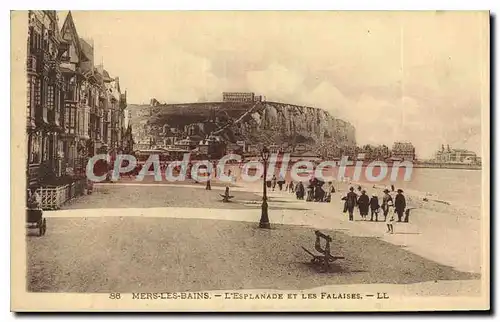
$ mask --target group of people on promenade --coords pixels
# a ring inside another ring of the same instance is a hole
[[[283,186],[285,183],[286,182],[284,178],[280,177],[278,180],[275,174],[274,174],[271,180],[266,182],[267,186],[273,190],[271,191],[275,191],[277,184],[280,192],[281,191],[283,190]]]
[[[308,181],[307,188],[307,192],[305,186],[303,182],[294,183],[293,181],[288,183],[285,190],[291,193],[295,193],[297,200],[303,200],[306,196],[306,201],[311,202],[331,202],[331,197],[334,192],[335,194],[335,188],[332,182],[326,183],[316,178],[314,178]]]
[[[394,185],[391,185],[392,192],[397,192],[393,199],[391,192],[388,188],[382,190],[384,194],[380,203],[379,198],[375,192],[370,198],[361,186],[357,187],[357,193],[351,185],[347,194],[340,199],[344,201],[344,207],[343,212],[348,214],[350,221],[354,221],[354,211],[357,206],[359,213],[363,221],[368,221],[368,216],[370,215],[369,221],[379,222],[379,213],[383,216],[382,222],[387,222],[387,233],[394,233],[394,222],[409,222],[409,209],[407,209],[406,200],[402,189],[395,189]],[[296,183],[292,181],[286,184],[285,190],[291,193],[295,193],[297,199],[302,200],[318,202],[331,202],[332,193],[335,193],[335,188],[331,181],[326,183],[316,178],[312,178],[309,182],[305,182],[300,181]],[[268,185],[274,190],[277,183],[280,191],[283,189],[284,180],[273,177]]]
[[[362,220],[367,220],[369,210],[371,210],[371,214],[370,221],[373,221],[375,216],[375,221],[378,221],[378,215],[381,210],[384,217],[383,221],[387,223],[387,233],[394,233],[394,223],[396,222],[395,215],[397,215],[397,222],[409,222],[409,211],[406,205],[406,200],[402,189],[397,189],[397,193],[394,199],[390,194],[389,189],[385,188],[381,206],[379,203],[378,196],[374,193],[371,198],[368,197],[365,190],[358,186],[359,195],[355,192],[353,187],[349,187],[349,192],[342,199],[344,202],[344,213],[348,213],[350,222],[354,220],[353,216],[355,207],[358,207]],[[392,186],[393,192],[394,190],[394,186]]]

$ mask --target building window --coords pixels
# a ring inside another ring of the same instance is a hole
[[[40,78],[36,78],[35,81],[35,105],[37,106],[41,105],[41,82]]]
[[[40,162],[40,155],[41,147],[40,134],[36,133],[31,135],[31,141],[29,155],[29,163],[32,164],[39,164]]]
[[[49,151],[48,146],[49,143],[48,138],[47,136],[44,136],[42,140],[42,161],[46,161],[48,159],[48,155]]]
[[[43,80],[42,89],[42,105],[47,106],[48,98],[48,94],[47,96],[48,90],[48,81],[45,77]]]
[[[55,109],[57,113],[60,113],[61,111],[61,88],[59,87],[56,88],[55,99]]]
[[[31,117],[31,104],[32,92],[31,94],[32,86],[30,77],[28,77],[27,82],[27,116],[30,117]]]
[[[85,108],[84,121],[84,134],[88,134],[89,130],[90,116],[90,110],[89,108]]]
[[[73,133],[75,132],[77,128],[76,129],[77,124],[76,111],[76,107],[72,107],[70,108],[71,112],[70,121],[70,125],[73,129]]]
[[[64,124],[68,126],[68,127],[72,127],[71,118],[72,112],[71,114],[71,109],[70,107],[66,107],[65,109],[64,118]]]
[[[50,84],[52,85],[48,85],[47,90],[47,105],[49,110],[50,110],[54,109],[55,105],[55,100],[54,85]]]
[[[80,136],[84,136],[85,132],[84,131],[84,113],[83,109],[79,109],[78,112],[79,115],[78,120],[78,133]]]

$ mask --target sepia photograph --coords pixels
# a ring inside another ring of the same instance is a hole
[[[11,310],[18,312],[55,311],[252,311],[355,312],[490,310],[490,13],[486,11],[134,11],[27,10],[11,12],[11,174]]]

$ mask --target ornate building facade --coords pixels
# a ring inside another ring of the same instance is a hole
[[[403,161],[409,161],[413,162],[416,158],[416,155],[415,148],[412,143],[408,142],[396,142],[393,144],[392,151],[392,157],[393,159],[397,159]]]
[[[71,12],[69,12],[60,31],[56,11],[29,11],[29,23],[27,61],[27,171],[28,185],[55,184],[60,177],[84,175],[88,159],[96,153],[108,153],[112,149],[120,151],[123,145],[122,134],[125,130],[123,109],[127,106],[126,93],[121,93],[118,78],[111,78],[103,66],[94,66],[94,45],[79,37]]]
[[[64,135],[64,100],[65,84],[60,68],[61,57],[67,50],[67,44],[61,37],[58,27],[58,21],[56,11],[29,11],[28,17],[29,21],[27,43],[27,128],[27,185],[34,185],[53,177],[61,176],[62,170],[62,146],[59,139]]]
[[[475,164],[480,164],[480,160],[477,156],[475,152],[463,149],[450,148],[448,144],[446,148],[442,145],[441,149],[436,152],[434,161],[438,163],[452,163]]]

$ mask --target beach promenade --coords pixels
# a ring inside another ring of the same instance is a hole
[[[414,211],[409,224],[396,224],[394,236],[386,234],[385,222],[365,222],[355,215],[356,221],[349,222],[346,215],[341,213],[343,188],[333,195],[332,203],[318,203],[296,200],[293,194],[283,191],[269,191],[269,216],[272,230],[259,229],[262,182],[246,183],[236,182],[230,193],[236,197],[229,203],[221,203],[224,184],[214,184],[211,191],[205,190],[204,184],[175,184],[120,182],[96,185],[94,193],[80,198],[59,211],[46,212],[49,228],[44,238],[28,237],[29,289],[36,291],[107,292],[260,289],[309,289],[342,285],[363,285],[367,284],[388,285],[401,285],[400,294],[421,295],[480,295],[479,231],[472,219],[459,219],[425,212]],[[333,236],[332,253],[347,258],[336,263],[338,272],[330,274],[320,274],[308,265],[310,258],[300,247],[313,248],[315,228]]]

